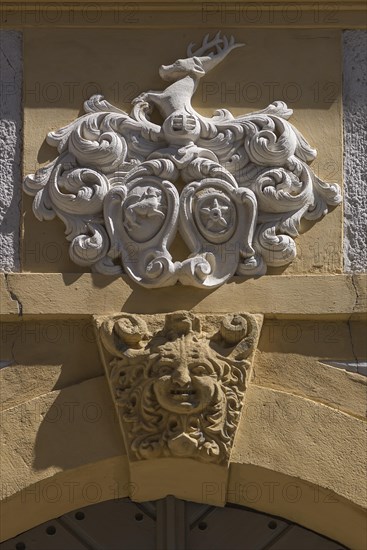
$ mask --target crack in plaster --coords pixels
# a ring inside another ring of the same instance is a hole
[[[5,282],[5,286],[12,300],[16,302],[17,304],[18,312],[18,316],[22,316],[23,314],[23,306],[21,302],[13,291],[10,286],[9,274],[5,273],[4,276]]]
[[[16,72],[15,69],[11,63],[9,59],[1,46],[0,45],[0,50],[7,63],[10,67],[14,73]]]

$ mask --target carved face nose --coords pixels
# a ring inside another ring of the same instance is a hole
[[[178,385],[183,386],[188,385],[191,381],[190,373],[187,367],[185,366],[180,366],[176,369],[175,369],[171,376],[173,382]]]

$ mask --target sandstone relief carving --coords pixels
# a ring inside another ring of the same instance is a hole
[[[233,441],[241,413],[244,395],[248,382],[262,318],[248,314],[208,315],[197,316],[187,312],[178,312],[166,315],[144,316],[124,314],[96,319],[102,354],[113,397],[116,405],[130,459],[134,461],[153,458],[170,457],[190,458],[223,465],[228,462]]]
[[[265,274],[267,267],[288,265],[296,256],[295,238],[302,218],[317,219],[328,213],[328,207],[342,202],[339,185],[322,182],[307,165],[316,158],[316,152],[288,120],[292,113],[282,101],[276,101],[263,110],[235,118],[227,109],[219,109],[210,119],[193,110],[191,100],[201,78],[226,58],[229,53],[242,45],[218,33],[214,38],[205,37],[201,46],[189,45],[186,58],[160,67],[159,75],[170,84],[162,91],[144,92],[133,100],[131,114],[116,108],[97,94],[84,103],[85,114],[61,129],[48,134],[47,142],[57,148],[59,155],[52,163],[25,178],[24,191],[34,197],[33,210],[39,220],[50,220],[56,216],[64,222],[70,246],[70,257],[75,263],[104,274],[127,274],[136,282],[146,287],[161,287],[178,283],[202,287],[217,287],[234,275],[249,276]],[[168,250],[178,231],[191,251],[184,261],[175,261]],[[157,109],[163,124],[152,123],[149,115]]]

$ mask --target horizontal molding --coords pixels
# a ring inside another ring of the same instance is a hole
[[[284,318],[367,319],[367,275],[328,275],[266,276],[255,279],[234,278],[231,282],[214,290],[206,290],[177,285],[172,287],[153,289],[144,289],[129,280],[126,276],[114,278],[97,274],[83,273],[14,273],[0,276],[1,302],[0,309],[3,320],[9,320],[40,316],[59,318],[68,317],[88,317],[94,314],[104,314],[121,311],[136,313],[162,313],[184,309],[199,313],[246,311],[250,313],[261,313],[270,318]]]
[[[4,1],[0,10],[0,21],[4,28],[92,27],[141,28],[187,28],[208,28],[212,26],[223,29],[230,28],[331,28],[342,29],[365,28],[367,16],[364,2],[352,0],[316,2],[312,1],[307,2],[298,0],[291,2],[276,0],[265,3],[261,0],[249,2],[235,2],[226,0],[218,2],[181,2],[145,0],[145,2],[100,0],[91,3],[87,0],[55,2],[45,0]],[[179,19],[172,19],[176,13],[182,14]]]
[[[363,11],[364,2],[356,0],[326,0],[319,2],[312,0],[292,0],[292,2],[281,0],[272,0],[266,3],[262,0],[242,1],[241,2],[230,0],[220,0],[208,2],[174,1],[170,0],[145,0],[142,2],[138,0],[130,0],[125,2],[124,0],[99,0],[95,2],[90,2],[90,0],[64,0],[61,2],[53,0],[15,0],[9,0],[5,5],[10,4],[16,9],[26,6],[44,5],[49,7],[58,6],[63,9],[68,9],[68,6],[72,6],[76,9],[82,9],[86,6],[100,6],[106,9],[113,9],[118,5],[122,6],[127,5],[137,5],[143,10],[148,7],[158,11],[170,9],[172,10],[197,11],[201,10],[203,5],[214,6],[222,7],[220,6],[236,7],[240,5],[250,10],[255,10],[259,7],[267,7],[271,8],[293,10],[297,9],[308,10],[314,10],[316,5],[319,10],[359,9]]]

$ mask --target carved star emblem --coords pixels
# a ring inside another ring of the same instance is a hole
[[[229,209],[229,207],[224,205],[220,205],[217,199],[214,199],[212,205],[208,207],[202,207],[200,211],[206,220],[206,229],[219,230],[224,229],[228,227],[228,222],[225,217],[225,216]]]

